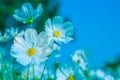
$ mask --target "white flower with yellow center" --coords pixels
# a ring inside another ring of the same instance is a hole
[[[62,17],[57,16],[55,17],[54,17],[52,22],[51,23],[51,19],[48,19],[45,24],[45,31],[47,34],[49,38],[49,41],[53,40],[54,41],[58,42],[59,43],[64,42],[62,43],[67,43],[71,41],[72,39],[73,41],[72,37],[73,33],[73,27],[71,23],[69,22],[64,22],[63,24],[63,20]]]
[[[75,63],[79,64],[82,69],[85,70],[87,69],[86,64],[87,66],[87,60],[85,54],[83,50],[77,50],[74,54],[73,56],[72,54],[72,59]]]
[[[57,70],[57,79],[55,80],[83,80],[84,78],[82,73],[81,75],[81,72],[79,68],[77,67],[75,70],[73,65],[66,65],[61,68]]]
[[[50,48],[46,47],[45,48],[45,44],[42,44],[41,47],[37,45],[39,44],[38,37],[37,33],[35,29],[27,29],[25,33],[24,37],[16,37],[14,41],[14,45],[13,43],[11,50],[11,55],[15,58],[16,58],[17,61],[21,64],[25,66],[29,64],[38,64],[42,62],[43,61],[45,61],[52,51]],[[43,36],[40,37],[43,38]]]
[[[6,30],[12,37],[21,36],[23,36],[24,35],[24,31],[19,32],[19,30],[20,29],[16,28],[11,27],[11,28]]]

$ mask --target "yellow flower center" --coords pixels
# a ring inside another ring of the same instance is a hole
[[[33,23],[33,18],[28,18],[26,22],[29,24]]]
[[[33,56],[35,53],[36,52],[34,48],[29,48],[27,51],[27,55],[29,56]]]
[[[53,34],[54,37],[59,37],[60,36],[60,32],[58,31],[54,31]]]
[[[67,80],[74,80],[74,77],[71,75],[69,75]]]

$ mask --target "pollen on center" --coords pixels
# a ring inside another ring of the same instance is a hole
[[[54,31],[53,34],[54,37],[59,37],[60,36],[60,32],[58,31]]]
[[[67,80],[74,80],[74,77],[71,75],[69,75]]]
[[[27,51],[27,55],[29,56],[33,56],[35,53],[36,52],[34,48],[29,48]]]

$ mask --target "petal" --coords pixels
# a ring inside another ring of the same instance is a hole
[[[16,58],[20,57],[27,52],[25,51],[27,50],[24,50],[18,47],[19,46],[14,46],[14,44],[11,48],[10,54],[14,57]]]
[[[65,73],[61,72],[58,68],[57,73],[57,80],[66,80],[68,78],[63,74]]]
[[[45,23],[45,32],[50,36],[52,36],[53,30],[51,19],[47,19],[47,21]]]
[[[23,31],[19,32],[18,36],[23,36],[25,32],[26,31],[21,30]]]
[[[45,46],[48,42],[48,38],[47,34],[43,31],[44,32],[39,33],[38,37],[37,46],[41,47]]]
[[[60,50],[62,48],[56,44],[53,44],[53,50],[56,51]]]
[[[19,58],[17,58],[17,61],[21,64],[25,66],[26,66],[31,62],[31,58],[26,55],[23,56]]]
[[[72,36],[73,34],[74,33],[72,24],[70,22],[66,22],[62,25],[63,29],[64,30],[65,30],[66,34],[65,32],[65,36]]]
[[[41,60],[39,56],[35,55],[32,57],[32,63],[35,64],[40,64],[41,62]]]
[[[20,10],[16,9],[14,12],[14,13],[13,17],[18,21],[20,21],[24,23],[26,22],[26,18],[21,14]]]
[[[36,47],[35,50],[36,48],[36,52],[35,56],[40,59],[36,59],[39,60],[38,63],[42,62],[48,59],[47,56],[48,55],[42,55],[46,52],[43,51],[43,49]]]
[[[18,47],[19,49],[26,50],[29,46],[23,38],[24,37],[21,37],[17,36],[16,38],[15,36],[14,42],[14,46]]]
[[[34,11],[32,15],[34,20],[36,19],[42,14],[43,10],[42,5],[40,3],[38,6]]]
[[[72,40],[74,40],[72,38],[68,37],[59,37],[58,40],[66,44]]]
[[[56,16],[53,18],[53,29],[56,30],[60,30],[62,27],[61,28],[63,20],[62,17]]]
[[[29,45],[31,47],[35,46],[37,41],[37,33],[35,29],[30,29],[30,28],[26,30],[25,35],[25,39]]]
[[[24,14],[24,17],[29,18],[32,16],[33,8],[31,4],[29,3],[24,3],[21,8],[21,13]]]

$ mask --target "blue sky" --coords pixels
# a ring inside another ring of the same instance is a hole
[[[60,0],[60,5],[58,15],[62,16],[64,18],[69,18],[73,25],[75,29],[75,34],[74,39],[71,43],[67,45],[63,45],[61,53],[73,53],[75,50],[80,49],[84,49],[88,51],[91,56],[90,55],[89,60],[90,64],[99,65],[103,65],[106,61],[110,61],[115,59],[119,54],[120,56],[120,1],[118,0]]]

